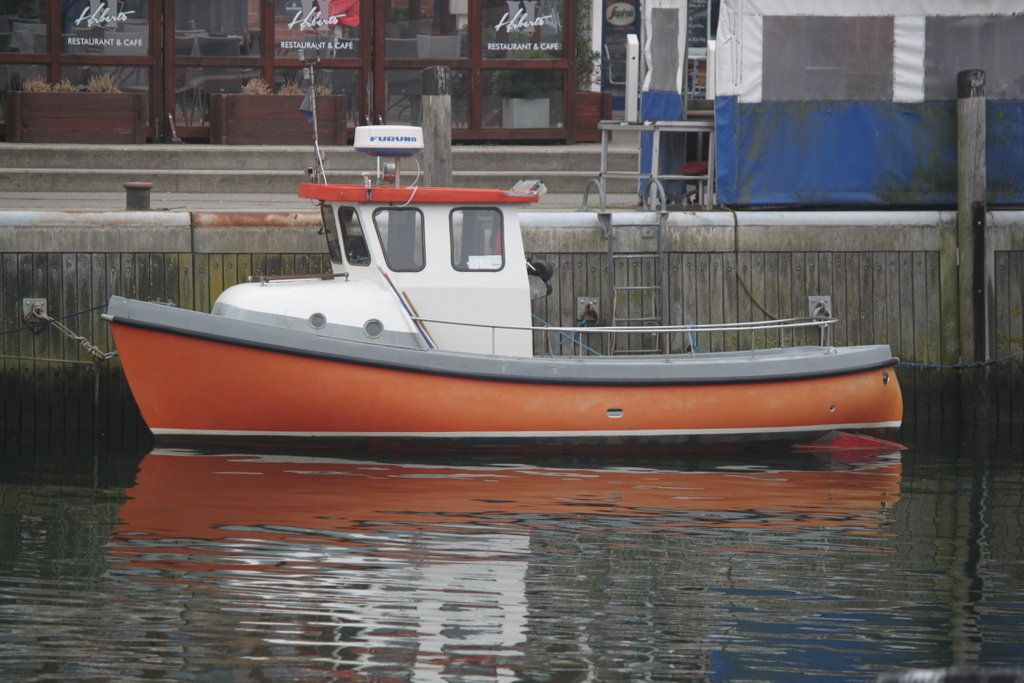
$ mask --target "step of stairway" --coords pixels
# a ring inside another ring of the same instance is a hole
[[[3,144],[0,156],[0,185],[13,192],[116,191],[127,181],[153,182],[155,191],[184,192],[291,193],[306,177],[306,168],[312,165],[314,157],[309,146],[131,145],[79,145]],[[456,145],[453,149],[453,183],[459,187],[487,187],[510,188],[521,179],[542,179],[551,192],[582,192],[588,180],[598,175],[602,161],[600,144],[568,146]],[[362,174],[375,168],[374,161],[348,147],[328,147],[324,149],[329,182],[362,183]],[[608,170],[636,170],[637,150],[611,147],[607,156]],[[422,159],[404,160],[402,170],[406,182],[413,182]],[[616,180],[609,183],[609,192],[629,192],[635,189],[636,181]]]
[[[307,181],[306,172],[297,170],[253,170],[237,172],[218,170],[183,170],[54,169],[0,169],[0,186],[7,192],[102,192],[121,191],[125,182],[152,182],[156,192],[190,193],[295,193],[298,183]],[[537,179],[543,181],[549,192],[582,194],[589,179],[597,175],[570,171],[523,172],[509,171],[466,171],[453,173],[453,187],[464,187],[510,189],[520,180]],[[362,172],[327,170],[328,183],[363,184]],[[636,190],[636,180],[612,179],[606,185],[608,193],[630,193]],[[402,174],[405,184],[415,184],[415,172]]]

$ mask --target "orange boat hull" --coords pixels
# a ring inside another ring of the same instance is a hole
[[[648,386],[544,384],[470,378],[392,369],[260,349],[112,322],[112,328],[129,383],[145,421],[157,436],[197,436],[336,437],[362,439],[442,439],[591,441],[621,438],[643,442],[813,438],[831,429],[882,430],[898,427],[903,414],[901,392],[891,367],[835,376],[783,381]]]

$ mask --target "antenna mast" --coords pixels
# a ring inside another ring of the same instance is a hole
[[[324,155],[319,146],[318,125],[316,107],[316,96],[315,67],[320,61],[319,56],[306,61],[304,51],[299,49],[299,62],[307,65],[304,68],[304,75],[309,84],[306,95],[310,105],[313,127],[313,138],[315,157],[315,166],[307,170],[314,183],[326,184],[326,176],[324,164]]]

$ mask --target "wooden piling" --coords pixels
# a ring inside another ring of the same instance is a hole
[[[425,185],[429,187],[452,187],[452,165],[451,132],[452,112],[450,92],[451,72],[447,66],[436,66],[422,70],[423,95],[422,100],[422,126],[424,137]]]
[[[987,280],[984,242],[986,205],[986,168],[985,71],[973,69],[959,72],[957,78],[958,217],[957,228],[960,350],[963,355],[961,361],[968,364],[983,363],[989,359],[987,312]],[[963,375],[962,420],[986,422],[990,411],[988,385],[989,379],[987,366],[978,365]]]

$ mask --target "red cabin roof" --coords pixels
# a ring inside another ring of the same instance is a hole
[[[517,204],[538,202],[538,192],[528,191],[511,191],[492,189],[462,188],[410,187],[375,186],[368,188],[362,185],[349,185],[300,183],[298,193],[300,197],[334,202],[415,203],[476,204]]]

